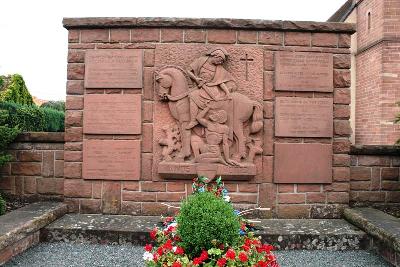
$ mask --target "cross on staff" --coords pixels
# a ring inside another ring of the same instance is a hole
[[[240,61],[245,61],[246,66],[245,67],[246,77],[246,81],[248,81],[248,67],[249,61],[252,62],[250,61],[254,61],[254,59],[249,58],[247,52],[245,55],[245,58],[241,58]]]

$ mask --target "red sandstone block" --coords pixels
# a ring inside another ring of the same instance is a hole
[[[371,191],[367,191],[365,192],[357,192],[357,194],[352,194],[351,197],[351,201],[358,202],[373,202],[371,203],[378,202],[384,202],[385,200],[385,192],[377,192]]]
[[[79,142],[83,140],[83,132],[82,127],[70,127],[65,129],[65,136],[64,138],[66,142]]]
[[[309,205],[279,205],[277,209],[277,214],[278,218],[283,219],[292,219],[309,218],[310,216],[310,210],[311,206]]]
[[[64,154],[64,161],[69,162],[82,162],[83,158],[83,153],[80,151],[65,151]]]
[[[67,151],[82,151],[82,142],[72,142],[66,141],[65,145],[64,146],[64,150]]]
[[[167,185],[167,191],[170,192],[185,192],[186,190],[185,184],[182,182],[168,182]]]
[[[85,30],[81,30],[81,42],[84,43],[96,43],[109,42],[109,30],[107,29],[83,29]]]
[[[321,185],[319,184],[300,184],[298,185],[297,186],[297,192],[320,192],[321,190]]]
[[[82,127],[83,125],[83,113],[82,111],[72,110],[67,110],[65,113],[65,126],[68,127]]]
[[[68,212],[73,213],[79,213],[79,208],[80,204],[79,203],[79,199],[71,198],[64,198],[64,202],[68,207]]]
[[[154,72],[154,68],[144,68],[144,79],[143,96],[144,100],[153,100],[154,98],[154,75],[153,77]]]
[[[24,186],[23,177],[15,177],[15,194],[18,195],[23,195],[24,193],[24,188],[23,188]]]
[[[160,31],[159,29],[141,28],[136,28],[131,30],[131,41],[134,42],[159,42],[160,38]]]
[[[310,33],[294,32],[285,32],[285,45],[288,46],[310,46],[311,42],[311,35]]]
[[[225,187],[228,191],[229,192],[237,192],[238,190],[237,191],[238,186],[237,183],[225,183]],[[187,184],[188,189],[190,187],[191,189],[192,185],[192,184]]]
[[[351,65],[351,56],[348,54],[337,54],[333,55],[333,67],[336,69],[350,69]]]
[[[200,30],[190,29],[184,31],[184,42],[187,43],[204,43],[206,40],[206,30]]]
[[[18,163],[12,163],[11,166],[11,174],[16,175],[35,176],[35,175],[40,176],[41,174],[41,164],[39,163],[35,163],[22,162]]]
[[[350,189],[353,191],[369,191],[371,186],[371,182],[369,181],[351,181],[350,184]]]
[[[129,215],[136,216],[141,215],[141,203],[130,202],[128,201],[123,201],[121,207],[121,213],[125,215]]]
[[[393,203],[400,203],[400,192],[387,192],[386,198],[386,202]]]
[[[351,103],[351,101],[350,90],[347,88],[340,88],[334,90],[334,104],[347,104],[347,105]]]
[[[10,191],[8,192],[13,193],[15,189],[15,177],[13,176],[2,176],[0,180],[0,189]]]
[[[168,207],[165,206],[159,203],[150,202],[148,203],[142,203],[142,215],[147,216],[154,216],[167,215],[171,215],[171,212],[169,212]]]
[[[262,181],[258,181],[261,183],[267,183],[272,182],[273,178],[273,163],[274,157],[272,156],[263,156],[263,174]]]
[[[35,177],[24,177],[24,193],[27,194],[36,194],[37,192],[37,184],[36,182],[37,178]]]
[[[333,157],[333,165],[336,166],[342,166],[346,167],[350,166],[350,156],[345,154],[334,154]]]
[[[239,192],[244,193],[258,193],[258,185],[256,184],[239,184],[238,186]]]
[[[154,66],[155,54],[155,50],[153,49],[145,49],[144,52],[144,66],[147,67],[152,67]]]
[[[125,43],[130,41],[130,30],[128,29],[111,29],[110,32],[110,42],[120,42]]]
[[[139,180],[152,180],[152,170],[153,158],[153,154],[151,153],[142,153],[141,170],[141,179]]]
[[[67,96],[65,106],[67,110],[79,110],[83,109],[84,104],[84,98],[80,96]]]
[[[274,135],[274,120],[270,119],[265,119],[267,120],[264,120],[264,129],[263,151],[263,155],[273,155],[273,151]]]
[[[390,157],[384,156],[365,155],[362,155],[358,156],[358,162],[359,166],[390,166]]]
[[[54,176],[54,152],[52,151],[44,151],[43,153],[42,172],[42,176],[45,177],[50,177]]]
[[[269,183],[267,184],[260,184],[259,187],[259,198],[258,205],[261,207],[266,207],[271,208],[275,207],[276,191],[276,185]]]
[[[237,35],[238,43],[249,44],[253,44],[257,43],[257,31],[238,31],[238,37]]]
[[[78,43],[79,41],[80,31],[78,30],[69,30],[68,33],[68,42],[71,43]]]
[[[341,88],[350,87],[351,83],[351,74],[349,70],[334,70],[333,76],[334,82],[334,87],[337,88]]]
[[[143,101],[143,121],[146,122],[152,122],[153,120],[153,102],[149,101]]]
[[[85,51],[83,50],[69,50],[68,53],[68,63],[84,63],[85,55]]]
[[[345,181],[349,181],[350,179],[350,168],[346,167],[333,167],[333,181],[338,182]]]
[[[274,69],[274,52],[270,51],[264,51],[264,70],[271,71],[275,70]]]
[[[208,30],[208,42],[211,43],[229,44],[233,44],[236,43],[236,31],[234,30],[221,30],[212,29]]]
[[[42,152],[36,151],[17,151],[16,157],[17,155],[17,160],[21,162],[41,162],[42,160]]]
[[[80,63],[69,63],[67,67],[67,79],[70,80],[83,80],[84,78],[85,68],[84,64]]]
[[[327,199],[328,203],[333,203],[348,204],[349,202],[349,194],[346,192],[328,192],[328,196]]]
[[[263,110],[264,118],[271,118],[271,120],[274,116],[274,103],[270,101],[264,101],[264,108]]]
[[[68,46],[68,49],[84,49],[86,50],[91,49],[95,49],[96,47],[96,45],[95,44],[81,43],[72,43],[71,45],[71,42]]]
[[[84,214],[97,214],[101,213],[101,200],[99,199],[81,199],[80,201],[79,199],[80,205],[80,212]]]
[[[274,76],[273,72],[268,71],[264,71],[264,92],[263,96],[264,100],[272,100],[274,95],[273,91],[274,85]]]
[[[294,185],[292,184],[279,184],[278,187],[278,192],[281,193],[294,193]]]
[[[65,179],[64,182],[64,195],[67,197],[75,197],[90,198],[92,195],[92,186],[91,182],[80,179]]]
[[[367,167],[350,167],[351,173],[351,180],[354,181],[367,181],[371,179],[371,168]]]
[[[158,192],[156,193],[157,197],[157,201],[160,202],[180,202],[185,199],[186,195],[186,193],[184,192]]]
[[[65,162],[64,165],[64,177],[67,178],[81,178],[82,174],[82,163],[77,163]]]
[[[37,185],[37,193],[41,194],[52,195],[63,195],[64,193],[64,179],[60,178],[38,178],[36,179]]]
[[[352,132],[351,125],[350,127],[350,122],[347,120],[335,120],[334,123],[334,134],[340,136],[350,136],[350,135]]]
[[[124,183],[123,181],[123,185],[122,189],[124,190],[131,191],[139,191],[139,182],[133,181],[125,181]]]
[[[337,47],[338,43],[338,38],[337,34],[333,33],[315,33],[313,34],[312,35],[312,46],[325,47]]]
[[[104,94],[105,90],[103,89],[85,89],[85,94]]]
[[[298,194],[295,193],[291,194],[278,194],[278,203],[281,204],[301,204],[305,203],[305,194]]]
[[[122,89],[105,89],[105,94],[120,94],[122,93]]]
[[[258,42],[259,44],[270,45],[282,45],[283,41],[283,33],[281,32],[262,31],[261,31],[258,34]]]
[[[382,181],[381,189],[383,190],[394,191],[399,191],[400,189],[400,182],[398,181]],[[399,201],[400,203],[400,200]]]
[[[327,194],[326,193],[322,193],[318,192],[319,193],[313,192],[311,193],[307,193],[306,196],[306,202],[309,203],[326,203]]]
[[[54,163],[54,177],[61,178],[59,177],[64,177],[64,161],[62,160],[56,160]]]
[[[152,152],[153,148],[153,124],[149,123],[145,123],[143,124],[142,133],[142,152]]]
[[[101,199],[102,195],[102,193],[103,181],[93,181],[92,184],[92,198],[97,199]]]
[[[121,182],[119,181],[103,181],[102,198],[102,213],[107,214],[119,214],[119,213],[121,209],[121,197],[122,199],[121,192]]]
[[[334,118],[337,119],[349,119],[350,117],[350,106],[348,105],[334,105]]]
[[[257,204],[257,194],[232,193],[230,193],[231,201],[234,203],[244,203],[253,204]]]
[[[380,190],[381,188],[381,168],[377,167],[373,167],[372,169],[371,182],[371,190]]]
[[[335,138],[333,142],[333,152],[336,154],[347,154],[350,152],[350,148],[351,144],[349,140],[347,138],[345,139],[337,139]]]
[[[182,43],[183,41],[183,30],[181,29],[161,29],[161,42],[172,43]]]
[[[141,182],[141,191],[146,192],[165,192],[166,190],[166,183],[156,182]]]
[[[82,95],[84,91],[84,83],[83,81],[71,80],[72,81],[67,81],[67,87],[66,92],[67,94],[78,95]]]
[[[351,42],[351,38],[350,34],[339,34],[338,39],[338,46],[342,48],[350,48]]]
[[[399,181],[399,168],[382,168],[381,172],[381,176],[382,180],[390,180]]]

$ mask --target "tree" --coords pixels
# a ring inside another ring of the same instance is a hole
[[[7,76],[1,76],[0,89],[0,101],[5,101],[12,102],[25,105],[34,105],[33,99],[27,88],[24,80],[22,76],[18,74],[14,74]]]

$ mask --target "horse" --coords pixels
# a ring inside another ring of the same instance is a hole
[[[163,67],[155,73],[155,79],[159,86],[158,95],[162,101],[167,101],[172,116],[179,122],[179,126],[182,136],[182,149],[180,158],[185,158],[191,155],[190,145],[191,135],[191,130],[185,129],[190,120],[190,107],[189,94],[190,92],[187,74],[182,68],[175,66],[168,65]],[[237,92],[230,93],[233,110],[226,110],[226,112],[233,112],[232,121],[233,135],[237,142],[237,154],[232,158],[239,160],[246,157],[246,137],[244,133],[244,123],[251,120],[250,126],[250,133],[255,133],[261,130],[263,125],[263,116],[262,105],[256,101],[251,100],[246,96]]]

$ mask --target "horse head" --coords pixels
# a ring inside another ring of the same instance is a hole
[[[159,84],[158,93],[161,101],[169,101],[169,97],[173,97],[182,93],[188,91],[188,84],[186,74],[184,70],[181,67],[168,65],[163,67],[159,70],[155,72],[155,81]]]

